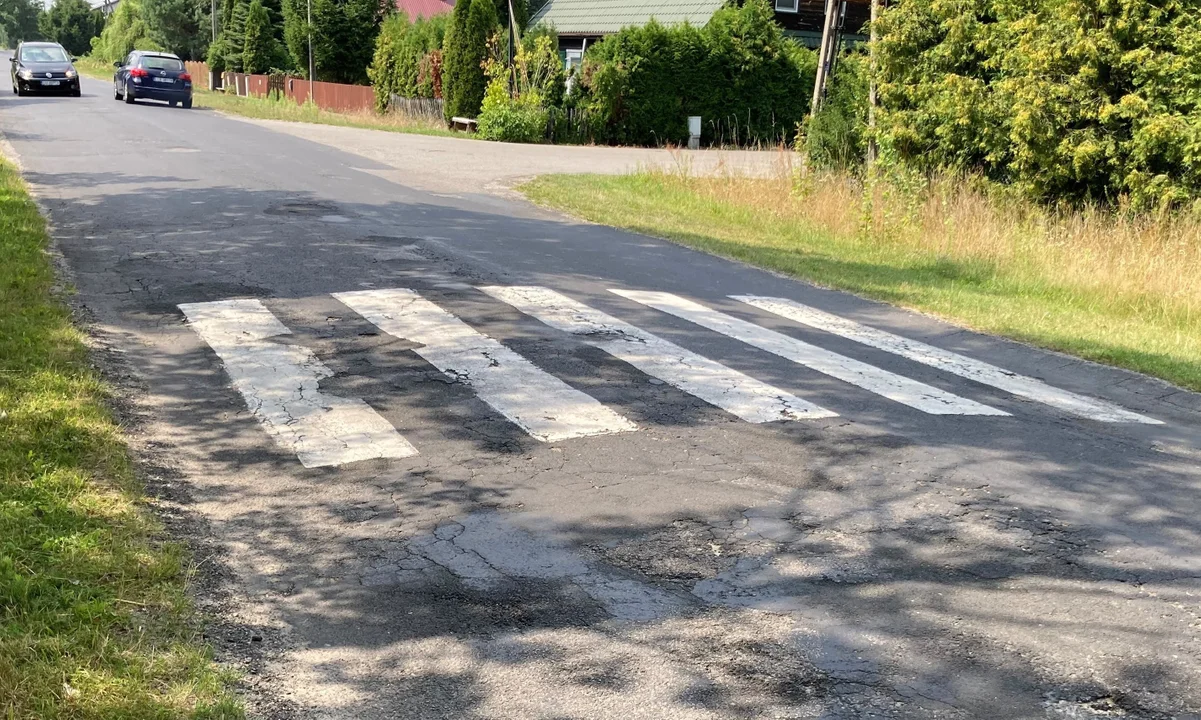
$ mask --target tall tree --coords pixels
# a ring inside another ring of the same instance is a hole
[[[36,0],[0,0],[0,25],[4,30],[8,41],[13,44],[23,40],[34,40],[39,39],[38,20],[41,3]]]
[[[294,66],[302,76],[307,77],[309,65],[309,28],[307,12],[307,0],[281,0],[281,11],[283,19],[282,38]]]
[[[462,15],[459,6],[467,4],[469,0],[460,0],[456,4],[451,33],[448,38],[444,63],[443,77],[445,101],[444,108],[447,119],[457,116],[474,117],[478,114],[483,100],[486,84],[483,64],[486,57],[488,40],[498,29],[498,20],[494,0],[470,0],[470,8]]]
[[[208,0],[141,0],[145,19],[150,33],[164,47],[186,59],[197,59],[203,57],[211,36],[211,29]]]
[[[57,0],[52,7],[39,16],[38,25],[41,36],[59,43],[72,55],[81,55],[90,51],[92,38],[97,37],[103,29],[104,17],[98,10],[94,10],[85,0]]]
[[[249,8],[246,0],[235,0],[230,16],[229,22],[222,32],[222,39],[225,52],[225,69],[234,72],[242,72],[246,32],[246,24]]]
[[[276,36],[270,21],[270,14],[260,0],[253,0],[249,7],[247,16],[243,55],[243,71],[249,73],[266,73],[273,69],[282,69],[283,65],[287,64],[285,59],[286,53]]]
[[[109,63],[124,59],[132,49],[147,50],[160,50],[164,49],[149,34],[144,18],[140,0],[121,0],[117,8],[108,19],[100,36],[92,41],[92,57]]]
[[[462,76],[466,66],[465,59],[466,48],[459,38],[465,37],[470,9],[470,0],[460,0],[454,5],[450,27],[447,32],[443,48],[443,65],[442,69],[444,108],[445,117],[448,122],[454,117],[459,115],[459,95],[462,84]]]
[[[313,48],[317,79],[334,82],[364,84],[368,81],[367,71],[372,59],[375,41],[384,12],[378,0],[313,0]]]

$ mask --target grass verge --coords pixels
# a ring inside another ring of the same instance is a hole
[[[1182,218],[1118,218],[1100,211],[1061,214],[987,196],[951,179],[910,193],[882,186],[869,193],[846,177],[749,179],[728,177],[705,178],[654,172],[623,176],[546,176],[521,187],[530,199],[592,221],[659,237],[816,283],[938,315],[958,324],[1160,377],[1192,390],[1201,390],[1201,220]]]
[[[312,104],[298,105],[293,100],[250,97],[244,97],[206,90],[196,89],[193,97],[194,107],[202,107],[250,118],[310,123],[428,135],[464,137],[463,133],[450,132],[441,121],[407,116],[396,113],[380,114],[370,110],[347,112],[334,112],[321,109]],[[93,78],[112,81],[113,67],[85,56],[74,63],[80,72]]]
[[[163,538],[162,530],[145,510],[121,434],[106,406],[106,389],[89,365],[86,348],[64,305],[52,296],[53,271],[46,252],[48,239],[44,223],[15,169],[0,158],[0,317],[0,718],[51,720],[62,718],[188,718],[212,720],[243,717],[240,705],[227,689],[230,678],[215,666],[201,638],[186,590],[190,565],[184,548]]]
[[[321,109],[312,104],[299,105],[288,98],[275,99],[238,96],[198,89],[194,94],[194,106],[211,108],[219,111],[251,118],[320,124],[418,134],[444,136],[464,136],[447,129],[441,121],[413,118],[396,113],[381,114],[368,110],[349,112],[334,112]]]

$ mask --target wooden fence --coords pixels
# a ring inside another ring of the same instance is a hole
[[[277,75],[274,82],[271,76],[228,72],[215,76],[210,74],[207,64],[202,62],[185,62],[186,69],[192,75],[194,86],[207,90],[224,89],[232,94],[255,97],[280,96],[292,99],[299,105],[309,101],[310,83],[306,79],[288,76],[281,79]],[[311,83],[313,98],[316,105],[323,109],[336,112],[353,112],[374,110],[375,100],[373,88],[369,86],[319,82]],[[391,100],[390,110],[411,116],[440,120],[443,115],[443,100],[428,98],[404,98],[394,95]]]
[[[270,76],[226,72],[215,78],[210,74],[207,64],[202,62],[186,62],[185,67],[192,76],[195,87],[207,90],[220,89],[242,96],[267,97],[272,89],[300,104],[307,103],[311,84],[302,78],[286,77],[281,87],[271,88]],[[352,85],[323,82],[313,82],[311,87],[315,104],[322,109],[338,112],[350,112],[374,109],[374,91],[370,86]],[[217,87],[212,86],[215,79]]]
[[[185,69],[192,77],[194,87],[209,90],[213,89],[210,85],[210,76],[207,64],[203,62],[187,61],[185,64]]]
[[[390,111],[410,117],[441,121],[444,117],[443,100],[439,98],[407,98],[392,94],[389,106]]]

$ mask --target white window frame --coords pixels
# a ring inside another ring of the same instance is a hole
[[[797,13],[799,12],[799,4],[800,0],[775,0],[774,7],[776,12]],[[790,3],[791,7],[786,6]]]

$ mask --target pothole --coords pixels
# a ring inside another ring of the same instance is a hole
[[[320,201],[288,201],[271,205],[263,212],[273,215],[309,217],[319,217],[335,215],[339,209],[336,204]]]

